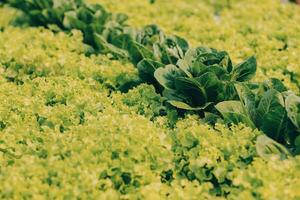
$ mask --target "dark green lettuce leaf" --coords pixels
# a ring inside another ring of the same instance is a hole
[[[299,129],[300,129],[300,97],[295,95],[295,94],[292,93],[286,97],[285,102],[285,106],[287,113],[287,114],[289,118],[295,126]]]
[[[251,57],[247,59],[243,62],[235,66],[232,73],[232,80],[241,81],[241,82],[246,81],[248,81],[255,75],[256,71],[257,62],[256,64],[256,58],[252,56],[253,57]]]
[[[184,76],[182,71],[174,65],[167,65],[167,66],[159,68],[155,71],[154,76],[156,79],[164,88],[169,89],[176,89],[175,84],[175,80],[179,78]]]
[[[113,45],[107,42],[102,36],[98,34],[94,34],[94,40],[97,48],[96,49],[102,53],[110,53],[117,57],[123,58],[127,58],[129,57],[128,52]]]
[[[223,117],[225,122],[227,123],[231,123],[235,124],[242,123],[252,128],[255,128],[255,125],[249,117],[243,107],[242,103],[239,101],[224,101],[219,103],[215,106],[218,111],[220,112]]]
[[[139,77],[143,80],[148,83],[150,83],[154,84],[156,81],[154,74],[155,70],[159,68],[164,66],[163,64],[157,61],[156,61],[149,59],[144,59],[137,64],[137,68],[139,73]]]
[[[176,90],[170,89],[164,89],[162,93],[165,98],[171,101],[174,100],[172,101],[177,101],[186,102],[188,98],[182,94],[177,92]]]
[[[181,101],[180,101],[171,100],[167,102],[169,103],[173,106],[179,109],[188,110],[196,111],[200,110],[204,110],[205,109],[212,104],[211,102],[199,107],[192,107],[189,105]]]
[[[193,105],[197,106],[201,105],[200,106],[204,105],[207,101],[207,95],[204,87],[197,81],[193,78],[181,77],[179,77],[175,79],[175,90],[179,93],[185,96],[188,101],[187,103]]]
[[[277,155],[282,159],[287,159],[291,154],[285,147],[272,139],[265,135],[261,135],[257,137],[256,146],[256,150],[259,156],[267,160],[271,158],[272,156]]]
[[[177,66],[182,70],[183,70],[188,77],[195,77],[200,76],[203,69],[208,68],[204,64],[200,62],[196,62],[190,63],[185,59],[180,59],[179,61],[178,59]]]
[[[206,98],[208,102],[216,102],[221,99],[219,99],[220,95],[224,92],[223,88],[223,84],[218,78],[215,73],[211,72],[207,72],[200,76],[195,78],[196,81],[201,85],[204,90],[206,94]]]
[[[142,60],[145,59],[155,59],[154,56],[153,52],[141,44],[135,41],[130,41],[127,49],[130,56],[132,62],[136,65]]]
[[[284,101],[283,97],[281,93],[273,89],[267,91],[262,97],[258,105],[257,110],[257,126],[265,133],[270,137],[275,140],[278,141],[283,141],[283,134],[286,129],[287,123],[287,113],[284,106]]]
[[[255,94],[248,88],[246,84],[235,84],[235,88],[238,94],[240,100],[244,108],[244,109],[247,113],[247,114],[254,123],[256,124],[257,116],[256,105],[255,98]]]

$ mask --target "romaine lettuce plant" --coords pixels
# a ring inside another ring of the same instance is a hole
[[[184,39],[180,37],[176,36],[169,36],[164,33],[158,26],[154,25],[149,25],[144,27],[140,30],[127,29],[127,32],[116,37],[113,44],[122,49],[126,49],[129,55],[131,62],[136,65],[140,75],[141,79],[148,83],[156,85],[156,89],[159,86],[154,76],[155,70],[168,64],[176,64],[178,60],[182,59],[189,48],[188,42]]]
[[[227,52],[223,51],[219,51],[209,48],[199,47],[194,49],[189,49],[183,58],[178,60],[176,64],[172,64],[157,68],[154,75],[157,80],[164,88],[163,95],[169,99],[169,103],[178,108],[188,110],[203,110],[210,106],[222,101],[228,100],[239,99],[235,89],[234,84],[250,80],[254,75],[256,71],[256,60],[253,56],[234,67]]]
[[[221,113],[226,123],[244,123],[251,127],[260,129],[268,136],[274,140],[273,145],[276,149],[281,148],[279,144],[275,143],[276,141],[291,149],[291,153],[298,154],[300,149],[300,129],[299,123],[300,117],[299,113],[300,103],[300,97],[296,96],[293,92],[287,90],[279,80],[275,79],[270,79],[272,80],[259,85],[257,89],[251,90],[246,84],[234,84],[239,96],[239,101],[223,101],[216,105],[217,110]]]

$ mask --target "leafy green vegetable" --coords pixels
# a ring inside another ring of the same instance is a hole
[[[283,145],[282,145],[273,140],[265,135],[261,135],[257,137],[256,148],[257,152],[259,156],[265,159],[269,159],[272,155],[276,155],[280,156],[281,159],[285,159],[292,155],[290,153]]]
[[[117,57],[125,58],[129,56],[127,51],[124,50],[116,47],[116,46],[113,45],[108,43],[101,35],[97,34],[95,34],[94,37],[94,41],[96,46],[98,50],[104,53],[110,53]]]
[[[253,55],[238,65],[233,64],[227,52],[205,47],[190,48],[188,42],[180,37],[166,34],[156,25],[148,25],[140,29],[134,29],[126,24],[127,16],[121,13],[110,13],[98,4],[90,5],[81,0],[5,0],[6,3],[23,11],[28,16],[30,25],[47,27],[54,31],[70,31],[78,28],[83,34],[85,43],[94,49],[88,50],[86,54],[95,53],[109,54],[118,59],[128,59],[137,67],[141,81],[126,82],[123,86],[119,85],[120,90],[125,91],[143,81],[154,85],[157,91],[161,92],[170,105],[182,110],[192,110],[198,112],[202,115],[206,112],[215,119],[217,115],[221,115],[227,123],[244,123],[253,128],[258,128],[271,138],[291,149],[292,152],[298,152],[300,148],[299,140],[300,130],[300,98],[287,89],[280,80],[272,78],[262,83],[252,83],[248,82],[255,76],[257,66],[256,59]]]
[[[122,47],[128,51],[130,55],[132,62],[136,65],[144,59],[151,59],[164,64],[176,64],[177,60],[182,58],[189,47],[189,45],[186,40],[177,36],[167,36],[160,30],[158,26],[154,25],[149,25],[144,27],[140,30],[129,29],[129,34],[122,34],[116,39],[124,41]],[[119,46],[120,48],[120,44],[116,44]]]
[[[134,64],[137,64],[144,59],[154,59],[154,56],[152,51],[148,49],[143,45],[135,41],[130,41],[128,46],[128,50],[131,60]]]
[[[156,82],[154,75],[155,70],[159,68],[164,66],[163,64],[157,61],[153,60],[146,58],[148,59],[144,59],[137,64],[137,68],[139,73],[139,77],[143,80],[148,83],[153,84]]]
[[[211,104],[209,103],[208,103],[205,105],[201,107],[192,107],[187,104],[180,101],[179,101],[172,100],[168,101],[171,105],[177,108],[185,110],[193,110],[197,111],[198,110],[202,110],[209,106]]]
[[[175,79],[176,79],[181,76],[182,76],[182,71],[175,66],[173,65],[167,65],[167,66],[159,68],[155,71],[154,76],[156,79],[164,88],[169,89],[175,89]]]
[[[176,77],[176,78],[174,81],[175,88],[176,92],[180,94],[186,98],[189,104],[199,106],[204,105],[207,101],[207,95],[205,89],[201,83],[197,80],[193,78],[180,77]]]
[[[278,141],[282,140],[283,132],[286,126],[287,121],[287,117],[286,112],[284,106],[284,100],[282,94],[277,91],[273,89],[271,89],[264,94],[259,103],[257,109],[257,124],[261,129],[263,131],[269,136],[274,139]]]
[[[246,84],[236,84],[235,86],[239,96],[240,101],[235,102],[235,105],[233,106],[231,102],[222,102],[216,105],[217,110],[221,113],[224,119],[228,123],[243,123],[257,128],[264,132],[267,136],[291,149],[292,152],[296,153],[298,148],[296,138],[300,135],[298,117],[299,119],[299,113],[298,106],[300,101],[298,96],[297,96],[290,91],[284,91],[283,87],[279,87],[280,90],[285,92],[280,92],[274,89],[269,85],[261,85],[260,90],[251,90]],[[270,82],[276,83],[277,81],[274,80]],[[239,103],[241,103],[242,109],[240,108]],[[279,84],[274,84],[277,88]],[[250,119],[251,123],[248,123]],[[235,109],[231,108],[235,107]]]
[[[237,91],[239,98],[242,104],[243,108],[247,114],[250,119],[256,124],[257,113],[256,108],[255,95],[249,88],[242,84],[235,84],[235,87]]]
[[[293,94],[288,95],[286,98],[285,102],[285,106],[287,113],[288,116],[294,125],[299,129],[300,129],[300,97],[292,93]]]
[[[154,74],[157,81],[166,89],[175,91],[171,92],[176,94],[184,98],[176,98],[176,100],[195,108],[209,108],[207,107],[202,107],[207,104],[215,104],[227,100],[237,100],[238,96],[234,86],[235,83],[240,82],[233,76],[236,71],[232,71],[233,68],[231,60],[227,53],[224,51],[218,51],[214,49],[202,47],[188,50],[183,58],[178,60],[176,64],[171,67],[168,65],[164,67],[158,68]],[[238,65],[238,69],[250,65],[256,70],[256,62],[254,56],[246,61],[244,65]],[[248,80],[246,79],[239,78],[242,80]],[[168,80],[168,84],[166,84],[166,80]],[[247,77],[250,78],[250,73]],[[191,110],[190,108],[186,110]]]
[[[255,126],[254,124],[248,116],[243,107],[241,102],[239,101],[224,101],[219,103],[215,106],[220,113],[221,113],[226,123],[233,123],[237,124],[239,123],[243,123],[249,126],[250,127],[255,128]]]
[[[118,57],[127,58],[128,54],[117,46],[112,44],[112,41],[117,37],[125,32],[129,28],[125,24],[127,16],[123,14],[114,14],[107,12],[100,4],[89,5],[80,0],[44,0],[38,1],[24,0],[7,0],[10,5],[20,9],[27,15],[29,16],[30,24],[36,26],[56,26],[56,29],[60,29],[66,31],[70,31],[73,29],[78,29],[82,31],[84,35],[84,42],[90,45],[100,53],[111,53]]]
[[[232,77],[234,80],[241,81],[248,81],[255,75],[256,69],[256,61],[255,57],[252,56],[243,62],[234,67]]]

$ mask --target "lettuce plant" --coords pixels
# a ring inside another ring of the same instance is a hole
[[[239,101],[223,101],[216,105],[217,110],[219,111],[227,123],[243,123],[251,127],[260,129],[268,136],[274,140],[284,145],[290,149],[293,154],[298,154],[300,149],[300,132],[299,119],[300,97],[295,95],[293,92],[287,90],[278,79],[272,79],[272,80],[263,84],[259,85],[259,88],[252,90],[245,84],[236,84],[235,87],[239,96]],[[274,141],[272,146],[276,149],[283,149],[280,145],[275,142]],[[259,140],[260,142],[264,141],[269,139]]]
[[[184,57],[175,64],[171,64],[164,67],[161,67],[156,70],[154,75],[157,80],[164,88],[163,94],[168,98],[170,104],[180,109],[193,110],[202,110],[221,101],[232,99],[237,99],[237,93],[234,87],[235,83],[248,81],[253,77],[256,71],[256,59],[252,57],[237,65],[233,66],[230,58],[227,52],[203,47],[199,47],[194,49],[189,49]]]

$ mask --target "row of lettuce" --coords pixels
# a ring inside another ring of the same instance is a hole
[[[256,71],[256,59],[252,57],[237,65],[233,65],[227,52],[203,47],[191,48],[186,40],[180,37],[167,35],[155,25],[149,25],[137,30],[126,25],[127,16],[123,14],[114,14],[107,11],[99,4],[87,4],[82,1],[41,1],[37,2],[28,1],[10,0],[5,2],[25,12],[31,25],[49,27],[55,31],[70,31],[74,29],[82,31],[84,37],[83,41],[91,47],[87,54],[96,53],[106,54],[110,53],[113,57],[121,59],[128,59],[137,67],[141,81],[154,85],[157,91],[161,92],[169,104],[179,109],[196,111],[208,121],[213,124],[222,120],[227,124],[236,123],[244,123],[250,127],[262,130],[266,135],[275,140],[271,142],[268,138],[261,139],[267,152],[270,148],[272,153],[281,153],[285,158],[289,152],[296,155],[300,150],[300,126],[299,110],[300,98],[282,84],[280,80],[274,78],[263,83],[256,83],[250,82]],[[290,151],[285,150],[279,143],[283,144]],[[130,84],[136,85],[138,83],[134,82]]]
[[[0,155],[1,162],[0,177],[1,181],[0,194],[3,199],[43,198],[50,199],[60,198],[71,199],[77,198],[90,199],[102,198],[107,199],[191,199],[195,198],[212,199],[295,199],[300,196],[298,188],[300,183],[298,179],[300,161],[298,157],[283,160],[273,155],[267,161],[257,156],[256,139],[262,133],[242,125],[233,126],[229,129],[220,123],[213,128],[202,122],[195,114],[178,121],[170,130],[170,116],[164,118],[163,113],[171,110],[165,108],[164,100],[151,85],[142,84],[126,93],[117,92],[127,83],[137,78],[137,71],[128,64],[109,60],[104,56],[98,55],[84,56],[87,50],[82,41],[82,33],[73,30],[70,34],[60,33],[55,34],[43,28],[22,28],[5,27],[0,33],[1,95],[3,102],[0,107],[1,114]]]

